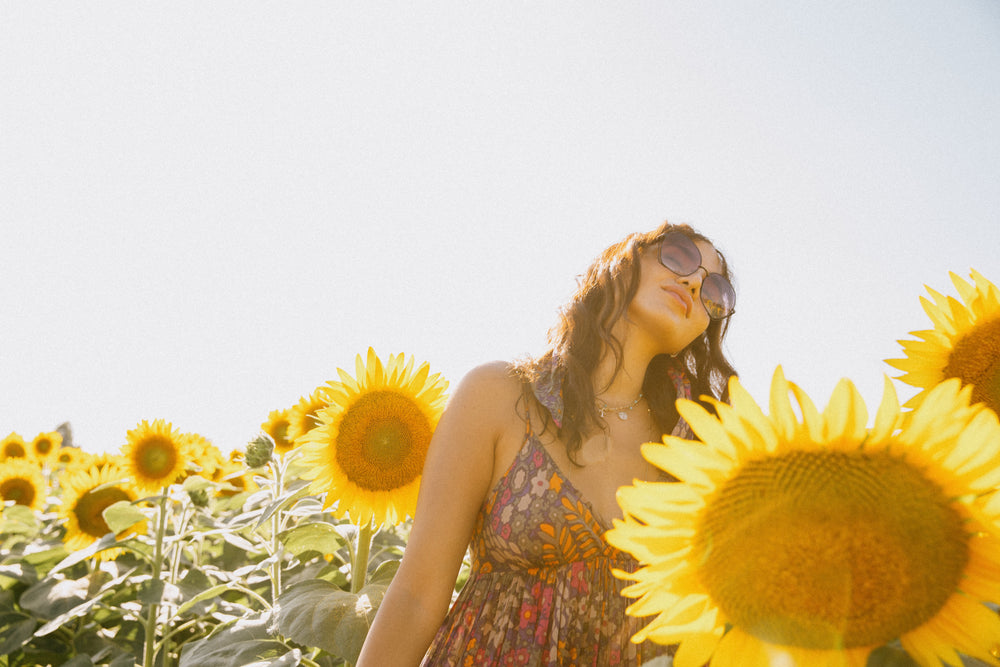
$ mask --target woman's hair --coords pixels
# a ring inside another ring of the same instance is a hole
[[[665,223],[652,232],[631,234],[605,250],[578,280],[578,287],[571,299],[560,311],[558,323],[548,332],[548,349],[538,357],[515,362],[514,373],[527,382],[535,382],[557,369],[562,375],[563,420],[557,432],[566,444],[568,457],[573,461],[581,446],[583,433],[603,426],[596,404],[592,375],[606,350],[614,357],[616,375],[622,367],[622,342],[613,333],[614,326],[625,314],[640,284],[641,252],[658,243],[668,231],[681,231],[693,240],[712,242],[688,226]],[[670,367],[685,372],[691,381],[692,395],[695,399],[705,395],[721,400],[728,400],[727,382],[736,372],[723,353],[722,343],[730,321],[726,319],[711,320],[706,331],[675,356],[660,354],[649,363],[641,389],[648,402],[654,421],[661,432],[669,432],[679,417],[675,407],[676,391],[667,371]],[[719,253],[722,274],[732,280],[725,258]],[[542,410],[547,428],[550,418],[546,410]],[[711,403],[699,401],[711,410]]]

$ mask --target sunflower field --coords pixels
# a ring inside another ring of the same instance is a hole
[[[27,440],[14,432],[3,439],[0,453],[0,494],[4,502],[0,528],[0,666],[128,666],[330,666],[354,663],[382,597],[403,553],[426,448],[445,401],[446,381],[399,355],[390,357],[385,365],[372,351],[357,359],[357,378],[341,370],[341,381],[322,386],[290,409],[273,411],[261,426],[261,434],[244,449],[227,456],[201,435],[180,432],[165,420],[144,421],[130,431],[119,453],[95,455],[67,445],[68,427]],[[372,465],[390,474],[378,484],[370,483]],[[340,454],[328,451],[339,442]]]
[[[887,360],[918,393],[902,406],[889,379],[880,404],[871,413],[850,381],[843,380],[822,410],[777,368],[765,411],[734,378],[729,401],[710,411],[691,401],[677,402],[698,441],[666,437],[642,446],[645,458],[684,483],[642,482],[618,490],[623,516],[607,534],[608,542],[639,560],[639,570],[615,574],[628,581],[629,613],[649,620],[634,639],[680,645],[671,663],[677,667],[872,667],[1000,665],[1000,289],[974,270],[970,282],[952,274],[958,299],[930,290],[922,303],[934,326],[900,342],[906,358]],[[39,665],[142,667],[331,666],[353,663],[405,548],[427,447],[447,399],[445,380],[400,354],[383,361],[371,350],[357,357],[355,368],[266,418],[257,439],[227,457],[201,435],[181,432],[164,420],[143,421],[128,432],[119,453],[95,455],[70,446],[68,426],[27,440],[13,432],[0,442],[0,667]]]

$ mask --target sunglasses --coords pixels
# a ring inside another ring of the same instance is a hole
[[[733,314],[735,302],[735,291],[729,280],[721,274],[708,271],[702,264],[702,255],[694,241],[682,232],[665,233],[660,246],[659,261],[663,266],[679,276],[686,276],[694,274],[700,269],[705,269],[706,273],[701,285],[700,298],[710,318],[714,320],[725,319]]]

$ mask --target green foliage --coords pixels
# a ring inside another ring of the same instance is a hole
[[[194,476],[154,497],[108,506],[102,514],[111,531],[88,547],[70,553],[63,544],[67,525],[54,511],[60,498],[57,484],[50,489],[53,505],[40,512],[16,505],[5,506],[0,517],[0,667],[47,665],[70,667],[178,667],[294,666],[331,667],[355,661],[375,611],[404,551],[406,526],[390,527],[374,534],[333,517],[299,477],[291,460],[271,455],[260,446],[253,477],[260,490],[235,494],[232,485]],[[131,535],[127,530],[144,521],[146,531]],[[310,618],[321,631],[305,628]]]
[[[298,649],[291,649],[283,643],[272,638],[266,618],[260,614],[251,618],[237,621],[224,626],[207,638],[192,642],[183,650],[180,661],[180,667],[231,667],[237,665],[258,664],[275,666],[280,665],[301,665],[302,652]]]
[[[365,636],[385,593],[386,586],[380,583],[367,585],[356,594],[342,590],[334,584],[323,580],[304,581],[288,589],[279,599],[276,611],[278,629],[285,636],[305,645],[316,646],[334,655],[342,656],[350,663],[356,662]]]
[[[125,531],[137,523],[141,522],[146,518],[146,514],[132,503],[125,501],[119,501],[106,508],[103,513],[106,522],[111,532],[116,534]]]

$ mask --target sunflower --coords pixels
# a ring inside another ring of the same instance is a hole
[[[17,432],[13,432],[0,441],[0,461],[5,461],[11,459],[26,459],[30,458],[30,450],[24,439]]]
[[[662,443],[643,444],[643,456],[684,483],[638,483],[618,490],[624,515],[607,534],[609,544],[633,554],[643,567],[634,573],[615,572],[635,582],[622,592],[638,600],[628,608],[633,616],[658,615],[633,638],[680,646],[675,658],[676,667],[697,667],[710,660],[713,667],[788,665],[864,665],[871,650],[897,639],[920,665],[940,667],[939,659],[959,666],[956,650],[1000,666],[994,652],[1000,644],[1000,618],[982,603],[1000,600],[1000,494],[993,493],[1000,480],[1000,424],[992,411],[970,401],[971,390],[955,379],[937,385],[905,422],[889,379],[873,427],[867,429],[867,410],[857,390],[846,379],[837,386],[825,411],[821,414],[799,388],[786,381],[779,367],[772,382],[769,418],[735,379],[730,382],[731,405],[716,403],[718,418],[692,401],[678,401],[679,410],[703,444],[665,436]]]
[[[285,438],[295,446],[295,441],[308,433],[320,424],[319,412],[330,405],[327,387],[319,387],[309,395],[301,398],[298,403],[288,411],[288,423]]]
[[[93,458],[93,455],[75,446],[63,446],[58,449],[53,458],[55,466],[62,469],[67,469],[87,466]]]
[[[963,385],[973,385],[972,400],[982,402],[1000,414],[1000,290],[977,271],[971,270],[972,285],[953,273],[949,275],[963,301],[945,296],[927,287],[934,301],[921,297],[922,306],[934,324],[934,330],[910,332],[921,340],[899,340],[907,358],[886,360],[888,364],[906,373],[898,379],[923,390],[904,404],[908,407],[917,407],[932,387],[946,378],[959,378]]]
[[[183,436],[188,446],[190,459],[202,470],[197,473],[190,469],[183,477],[185,478],[193,474],[197,474],[206,479],[211,479],[215,471],[225,460],[223,454],[211,441],[197,433],[188,433]]]
[[[40,433],[31,441],[30,448],[35,458],[39,461],[46,462],[50,462],[61,446],[63,436],[57,431]]]
[[[112,504],[122,501],[135,502],[138,497],[137,491],[127,482],[128,471],[118,464],[112,463],[102,466],[96,465],[64,473],[60,479],[63,490],[61,507],[57,511],[66,521],[66,530],[63,540],[68,549],[74,551],[85,548],[108,533],[110,529],[103,516],[104,510]],[[120,539],[133,533],[145,533],[145,522],[139,522],[116,536]],[[99,553],[97,558],[112,559],[121,553],[121,549],[110,549]]]
[[[407,362],[403,354],[391,356],[385,366],[370,347],[366,360],[359,354],[356,359],[356,378],[339,368],[340,382],[329,381],[330,406],[319,413],[321,424],[303,439],[301,464],[308,470],[303,476],[314,480],[310,487],[312,493],[326,493],[324,507],[336,504],[336,515],[342,517],[347,512],[354,522],[365,525],[373,520],[377,523],[396,523],[414,512],[419,484],[429,442],[445,405],[447,384],[438,374],[429,375],[429,366],[425,362],[414,373],[412,356]]]
[[[158,493],[165,487],[177,481],[183,474],[187,463],[191,460],[189,440],[164,420],[158,419],[151,424],[144,420],[134,429],[127,431],[127,442],[122,448],[122,455],[127,459],[127,467],[134,484],[139,491],[153,494]]]
[[[253,479],[252,473],[241,461],[231,457],[228,461],[224,460],[214,469],[211,480],[227,487],[218,489],[217,495],[221,497],[230,497],[245,492],[253,492],[258,490],[259,486]]]
[[[289,437],[290,419],[290,410],[275,410],[270,413],[267,420],[261,424],[261,429],[274,441],[275,453],[280,455],[290,450],[294,447],[294,440]]]
[[[78,467],[91,467],[101,469],[114,466],[126,470],[128,469],[128,461],[123,455],[104,452],[103,453],[89,456],[86,460],[86,464]]]
[[[26,506],[31,509],[43,509],[47,493],[47,485],[40,466],[36,462],[26,459],[13,458],[6,460],[0,468],[0,502],[12,501],[17,504]]]

